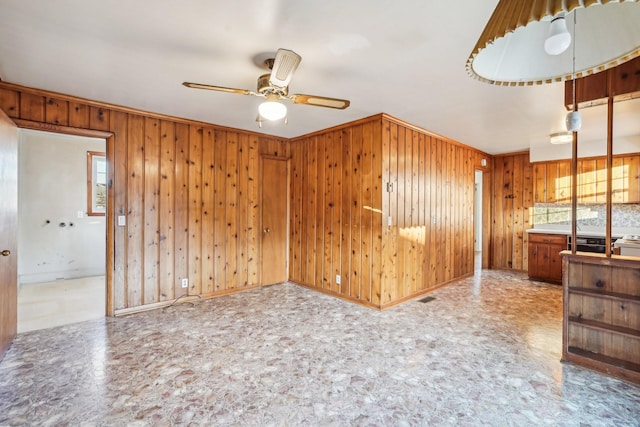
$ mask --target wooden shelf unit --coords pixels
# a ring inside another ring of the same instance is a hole
[[[611,258],[598,254],[579,253],[574,255],[565,250],[562,254],[563,260],[563,361],[570,362],[614,376],[635,383],[640,383],[640,258],[615,256]]]
[[[557,283],[562,283],[562,259],[560,252],[567,249],[567,236],[555,234],[529,233],[528,254],[528,275],[530,278]]]

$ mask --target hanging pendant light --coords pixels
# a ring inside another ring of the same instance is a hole
[[[549,33],[544,43],[545,52],[550,55],[559,55],[567,50],[571,43],[571,36],[567,29],[566,23],[564,15],[553,18],[549,27]]]
[[[465,67],[472,77],[491,84],[515,86],[549,83],[571,79],[574,75],[579,78],[619,65],[640,55],[640,0],[500,0],[471,54]],[[569,48],[571,38],[567,24],[573,21],[564,18],[579,12],[580,30],[579,41],[574,41],[576,48],[575,74]]]

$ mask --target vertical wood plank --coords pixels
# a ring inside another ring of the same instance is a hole
[[[0,88],[0,108],[10,117],[20,117],[20,93],[14,90],[10,89]]]
[[[314,250],[308,254],[315,257],[315,277],[313,283],[315,287],[323,288],[324,257],[325,221],[325,190],[324,186],[327,167],[325,156],[325,139],[321,135],[314,138],[313,148],[314,146],[317,166],[317,173],[315,185],[317,189],[316,208],[316,237]]]
[[[238,230],[237,212],[238,200],[237,190],[238,170],[238,134],[234,132],[227,132],[227,161],[226,170],[227,174],[226,187],[226,243],[227,247],[226,274],[227,289],[235,289],[238,285],[237,246]]]
[[[175,151],[175,123],[163,119],[160,123],[160,167],[159,202],[159,271],[160,301],[171,300],[175,298],[175,234],[175,219],[174,212],[176,189],[175,184],[176,180]]]
[[[342,129],[342,151],[341,156],[342,165],[341,169],[342,173],[342,188],[341,217],[342,215],[340,232],[341,240],[341,272],[342,272],[340,293],[346,296],[350,295],[351,259],[352,238],[351,237],[351,213],[352,187],[351,182],[352,178],[351,171],[352,158],[351,157],[352,133],[352,128]]]
[[[515,155],[513,162],[513,231],[513,245],[512,268],[518,270],[523,270],[522,262],[527,248],[523,246],[524,240],[524,205],[523,201],[524,191],[523,185],[524,173],[524,160],[522,155]]]
[[[382,125],[381,121],[372,122],[372,153],[371,157],[372,165],[372,185],[371,198],[372,233],[371,264],[372,268],[371,277],[371,302],[376,306],[380,305],[382,298],[382,246],[383,210],[383,172],[382,159],[383,155],[382,130]]]
[[[238,206],[237,210],[238,214],[237,237],[237,287],[245,287],[248,285],[247,265],[247,254],[248,250],[247,246],[248,242],[247,238],[248,230],[248,210],[247,199],[248,193],[249,157],[249,139],[247,134],[241,134],[239,139],[238,150],[238,180],[237,195]],[[287,177],[282,177],[283,181]]]
[[[342,162],[342,143],[340,131],[332,132],[333,139],[332,150],[333,175],[332,202],[332,251],[331,249],[332,278],[334,281],[332,288],[334,292],[340,293],[341,288],[341,284],[336,283],[335,279],[336,275],[342,275],[342,250],[341,246],[342,242],[341,236],[342,208],[342,172],[343,167]]]
[[[227,268],[227,257],[233,255],[227,251],[226,241],[227,217],[226,205],[227,181],[227,132],[222,130],[215,130],[214,135],[214,163],[215,175],[214,180],[216,184],[214,190],[214,248],[215,252],[214,269],[214,291],[227,290],[226,274]]]
[[[189,208],[189,194],[192,190],[189,186],[189,126],[185,124],[175,124],[175,186],[174,205],[175,218],[174,235],[175,242],[174,253],[174,274],[175,278],[173,283],[174,291],[174,298],[188,293],[188,289],[181,288],[181,279],[189,277],[189,268],[188,264],[189,252],[189,239],[188,234],[189,220],[188,216]]]
[[[215,289],[215,222],[214,218],[215,214],[215,189],[218,184],[215,179],[215,148],[214,146],[215,130],[210,128],[203,129],[202,140],[202,207],[201,219],[202,227],[202,239],[201,243],[202,251],[202,272],[201,293],[206,294],[213,293]]]
[[[439,215],[438,202],[440,193],[438,189],[439,162],[438,153],[438,138],[431,138],[430,155],[431,161],[430,166],[431,170],[430,175],[430,183],[431,205],[430,207],[431,215],[429,222],[430,226],[430,233],[431,237],[429,246],[430,250],[429,283],[433,286],[437,283],[438,276],[437,271],[439,263],[439,255],[441,252],[439,249],[439,232],[438,227]]]
[[[363,141],[367,141],[369,144],[363,144],[362,153],[362,198],[360,208],[360,214],[362,218],[361,259],[362,266],[361,285],[361,296],[364,301],[371,302],[372,282],[372,264],[373,234],[372,232],[373,222],[371,209],[364,209],[365,206],[371,207],[373,203],[372,192],[373,169],[372,160],[372,153],[373,127],[372,122],[363,123]]]
[[[294,144],[294,145],[298,154],[294,159],[293,174],[293,180],[298,184],[294,189],[293,194],[295,211],[293,217],[295,232],[292,244],[296,249],[295,253],[291,260],[292,263],[294,263],[292,276],[297,280],[302,281],[303,277],[301,273],[301,264],[305,261],[299,258],[302,250],[302,197],[304,189],[303,189],[301,184],[302,178],[302,153],[303,149],[302,142]]]
[[[160,289],[158,273],[159,255],[159,191],[160,125],[159,120],[146,117],[144,123],[144,192],[143,196],[144,216],[144,244],[143,248],[144,264],[144,304],[151,304],[159,301],[159,293]]]
[[[128,151],[127,155],[128,177],[127,187],[128,191],[127,225],[126,227],[128,236],[127,249],[127,291],[126,306],[131,308],[143,304],[144,265],[144,252],[143,248],[144,240],[144,206],[143,202],[144,188],[144,133],[145,125],[143,116],[131,115],[128,121]]]
[[[41,122],[45,120],[44,96],[27,93],[21,93],[20,96],[19,109],[20,107],[20,118],[28,120],[36,121]]]
[[[114,180],[113,184],[114,194],[113,199],[115,216],[127,216],[128,162],[127,138],[128,132],[128,114],[120,112],[115,112],[112,119],[111,131],[115,133],[114,150],[114,157],[110,161],[109,168],[113,170]],[[113,285],[114,309],[119,310],[127,307],[127,267],[128,239],[126,227],[115,226],[114,233],[114,262]]]
[[[506,257],[504,233],[504,198],[505,194],[504,187],[504,162],[499,157],[494,164],[494,184],[493,195],[494,193],[493,213],[492,217],[494,234],[493,235],[493,268],[506,268]]]
[[[432,198],[431,175],[432,171],[431,156],[431,136],[425,136],[422,152],[425,166],[421,171],[423,175],[424,209],[423,228],[424,226],[424,238],[423,242],[424,248],[424,265],[423,269],[424,273],[424,289],[428,288],[433,285],[432,279],[430,273],[430,266],[432,254],[435,250],[431,245],[431,218]]]
[[[82,128],[86,129],[90,127],[89,122],[89,107],[85,104],[78,103],[72,102],[68,102],[68,122],[69,126],[73,127]],[[112,119],[113,123],[117,123],[121,114],[117,112],[111,113],[117,117]]]
[[[533,199],[533,169],[532,165],[529,161],[529,157],[525,155],[523,161],[524,168],[523,171],[524,176],[523,181],[523,194],[524,216],[524,230],[533,228],[534,224],[532,219],[534,202]],[[525,232],[523,238],[523,254],[522,269],[526,271],[528,270],[528,245],[528,233]],[[564,197],[562,193],[560,197]]]
[[[324,217],[322,230],[324,231],[323,244],[322,250],[324,255],[323,258],[323,273],[322,288],[330,290],[333,282],[331,260],[332,262],[332,231],[331,226],[332,222],[333,186],[332,140],[332,134],[328,133],[321,136],[324,140],[324,153],[325,179],[323,186],[324,192]]]
[[[352,136],[352,140],[351,185],[351,220],[352,224],[351,233],[352,244],[351,242],[352,252],[351,269],[350,280],[351,284],[350,295],[357,299],[361,299],[362,267],[361,247],[362,229],[361,203],[362,197],[362,177],[361,164],[363,152],[363,130],[361,125],[353,127]]]
[[[188,255],[189,287],[189,294],[199,295],[202,291],[202,190],[202,159],[203,127],[192,125],[189,128],[189,190],[188,234],[189,232]]]
[[[393,243],[395,236],[393,222],[397,221],[391,207],[391,201],[393,194],[391,191],[391,184],[394,178],[391,171],[391,165],[395,158],[395,152],[391,148],[391,123],[387,120],[383,119],[382,124],[382,175],[383,173],[382,190],[383,233],[382,242],[382,251],[381,304],[385,304],[392,300],[391,293],[395,291],[395,283],[393,277],[395,255],[393,251]],[[388,224],[389,218],[393,224]]]
[[[68,109],[68,103],[69,102],[50,97],[47,97],[45,107],[45,121],[48,123],[56,124],[65,126],[68,125],[69,110]]]
[[[304,227],[306,231],[306,235],[303,243],[305,251],[303,257],[306,261],[305,272],[303,280],[307,283],[314,283],[316,278],[317,258],[315,255],[317,244],[317,233],[322,233],[318,219],[318,205],[321,198],[319,193],[321,192],[317,178],[318,174],[318,165],[317,138],[311,138],[305,145],[308,153],[307,160],[307,170],[305,191],[308,196],[306,206],[306,223]]]
[[[259,177],[259,157],[258,138],[254,135],[250,135],[248,141],[248,191],[247,202],[248,206],[247,243],[247,284],[250,286],[255,286],[259,284],[259,251],[258,246],[261,233],[259,215],[259,193],[258,189]]]
[[[91,106],[89,109],[89,126],[91,129],[102,130],[108,130],[110,110],[104,108]]]

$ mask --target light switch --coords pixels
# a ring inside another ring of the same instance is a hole
[[[84,218],[84,212],[82,211],[77,211],[77,218],[81,219]]]
[[[126,217],[123,215],[119,215],[118,218],[118,226],[125,226],[126,224]]]

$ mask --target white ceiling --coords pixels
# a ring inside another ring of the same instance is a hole
[[[294,137],[382,112],[492,154],[517,151],[548,143],[548,134],[564,130],[563,83],[529,87],[497,87],[473,79],[466,74],[465,63],[498,0],[453,1],[329,0],[246,0],[230,1],[208,0],[99,0],[50,0],[46,1],[0,0],[0,77],[4,81],[130,107],[285,137]],[[255,120],[260,98],[185,88],[180,83],[189,81],[255,90],[257,77],[265,72],[253,63],[254,56],[282,47],[296,51],[303,58],[290,86],[290,92],[351,99],[351,106],[343,111],[288,103],[289,123],[267,123],[260,130]],[[620,119],[619,133],[640,134],[640,121],[634,112]],[[597,139],[602,132],[585,122],[581,140]]]

